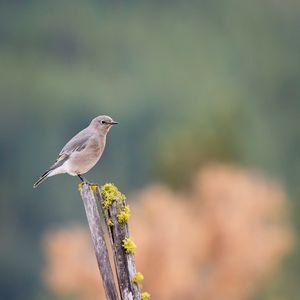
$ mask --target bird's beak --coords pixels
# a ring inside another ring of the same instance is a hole
[[[112,121],[110,123],[111,125],[115,125],[119,123],[118,122]]]

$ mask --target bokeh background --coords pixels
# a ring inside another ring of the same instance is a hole
[[[300,1],[263,0],[243,1],[230,0],[168,1],[95,1],[23,1],[0,1],[0,178],[0,299],[49,300],[97,299],[103,293],[90,242],[83,207],[77,189],[78,178],[63,176],[52,177],[35,191],[31,184],[53,161],[65,142],[89,123],[90,119],[100,114],[108,114],[121,123],[110,131],[106,150],[100,163],[87,175],[88,179],[101,183],[112,181],[127,195],[132,207],[131,229],[138,246],[137,256],[138,268],[145,275],[144,288],[152,294],[153,299],[236,300],[299,300],[300,251],[299,247],[300,143]]]

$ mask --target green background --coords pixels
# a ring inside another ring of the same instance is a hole
[[[40,239],[46,228],[71,221],[84,221],[85,216],[77,190],[77,178],[62,176],[51,178],[37,190],[32,190],[32,183],[53,161],[65,142],[89,123],[90,119],[100,114],[109,114],[121,124],[111,130],[106,150],[100,163],[86,177],[92,181],[116,183],[126,194],[154,181],[166,182],[176,188],[186,187],[197,168],[209,161],[225,161],[258,168],[284,182],[288,189],[292,214],[292,223],[298,233],[300,229],[300,222],[296,219],[299,212],[300,176],[300,36],[300,2],[267,0],[240,1],[230,0],[172,1],[14,1],[0,1],[0,167],[0,298],[7,300],[50,299],[43,287],[40,274],[43,266]],[[252,299],[299,299],[300,251],[296,240],[294,251],[286,260],[279,273]]]

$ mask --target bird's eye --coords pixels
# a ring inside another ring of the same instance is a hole
[[[102,124],[106,124],[106,121],[102,120],[101,123]]]

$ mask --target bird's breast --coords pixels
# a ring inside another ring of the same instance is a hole
[[[105,139],[104,141],[95,139],[91,139],[87,146],[81,151],[72,153],[69,164],[69,173],[78,174],[83,174],[87,172],[97,163],[101,156],[103,152],[105,145]]]
[[[90,143],[89,147],[86,147],[90,149],[88,150],[93,153],[97,156],[101,155],[104,149],[105,144],[106,143],[100,140],[94,139],[90,142]]]

